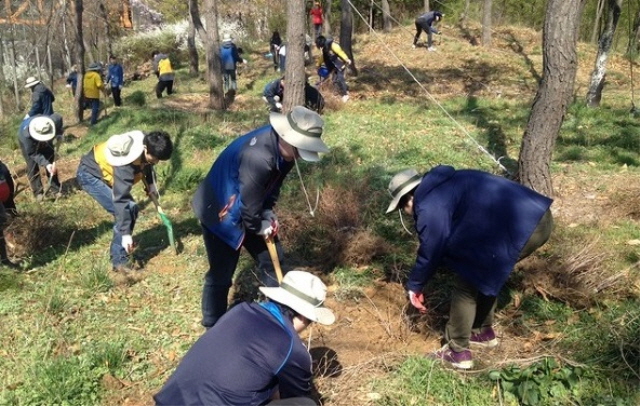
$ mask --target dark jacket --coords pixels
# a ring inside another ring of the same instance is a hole
[[[55,100],[53,93],[42,83],[37,83],[32,89],[32,95],[31,100],[32,104],[31,108],[28,113],[29,116],[39,115],[40,114],[49,116],[54,113],[52,104]]]
[[[325,45],[322,48],[323,61],[326,67],[331,71],[338,70],[342,70],[346,65],[346,60],[349,58],[339,44],[335,42],[331,37],[326,37]]]
[[[272,302],[262,304],[245,302],[237,305],[229,311],[191,347],[162,389],[154,397],[157,406],[182,405],[186,406],[205,405],[250,406],[264,405],[278,388],[282,398],[309,396],[311,377],[311,356],[295,331],[291,321],[283,317],[280,306]]]
[[[423,27],[426,31],[427,29],[434,33],[438,34],[438,30],[433,26],[434,20],[435,22],[436,17],[442,17],[442,13],[438,11],[430,11],[423,14],[417,18],[415,22]]]
[[[285,161],[279,153],[279,137],[268,124],[238,138],[223,150],[214,163],[208,174],[196,191],[192,202],[192,206],[196,216],[206,228],[234,249],[240,249],[246,232],[257,233],[262,229],[262,215],[265,210],[272,210],[278,198],[283,180],[295,163]]]
[[[24,157],[43,167],[53,163],[53,161],[50,162],[47,156],[50,156],[53,149],[53,140],[45,142],[38,141],[31,137],[29,133],[29,125],[32,120],[40,115],[34,115],[23,120],[19,128],[18,135],[19,145]],[[53,118],[60,115],[54,114],[51,118]],[[57,130],[60,135],[62,130]],[[56,127],[58,123],[57,124],[55,119]]]
[[[439,266],[444,266],[455,272],[485,295],[496,296],[511,272],[519,257],[521,250],[552,203],[551,199],[517,183],[498,176],[475,170],[456,170],[449,166],[437,166],[425,175],[414,193],[414,213],[415,225],[420,241],[416,263],[409,276],[406,289],[416,292],[420,291]]]
[[[235,70],[238,63],[242,63],[243,61],[239,54],[236,46],[231,42],[226,42],[221,46],[220,51],[221,64],[223,70]]]
[[[263,95],[267,100],[267,101],[272,108],[275,108],[275,96],[279,97],[281,102],[283,99],[284,88],[282,85],[282,79],[276,79],[266,84],[263,91]]]
[[[66,79],[66,83],[71,86],[72,90],[75,96],[77,85],[77,79],[78,73],[74,71],[73,71],[69,73]]]

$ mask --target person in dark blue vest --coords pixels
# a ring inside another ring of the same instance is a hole
[[[320,161],[319,154],[330,151],[321,138],[324,128],[324,122],[318,114],[301,106],[295,106],[289,114],[270,113],[269,124],[252,131],[236,139],[220,153],[209,172],[196,191],[192,203],[193,209],[202,226],[203,237],[209,263],[209,269],[205,276],[202,298],[202,325],[208,328],[214,325],[227,309],[227,298],[242,246],[246,249],[257,263],[262,285],[277,286],[275,272],[266,244],[266,238],[273,238],[281,263],[283,259],[283,253],[277,234],[279,223],[274,209],[285,177],[300,159],[311,162]]]
[[[70,69],[70,70],[66,78],[66,87],[70,88],[73,96],[75,96],[77,87],[77,82],[78,72],[77,65],[73,65]]]
[[[301,270],[292,270],[285,275],[280,287],[260,287],[261,292],[268,298],[264,303],[244,302],[235,306],[226,314],[191,347],[163,387],[154,397],[157,406],[181,405],[185,406],[208,405],[243,406],[279,405],[312,406],[317,405],[311,398],[312,361],[309,352],[298,335],[313,322],[327,325],[334,324],[335,316],[331,310],[323,306],[326,296],[326,285],[317,277]]]
[[[417,43],[420,36],[423,31],[427,34],[427,47],[428,51],[434,51],[437,49],[432,46],[432,34],[441,34],[434,26],[434,24],[440,21],[444,15],[439,11],[434,10],[423,14],[415,20],[416,33],[414,37],[413,44],[413,48],[415,48]]]
[[[37,115],[44,115],[49,116],[54,113],[53,106],[53,102],[55,101],[55,97],[50,89],[49,89],[39,80],[34,77],[29,77],[26,81],[25,88],[28,88],[32,90],[32,94],[31,101],[32,105],[25,118],[31,117]]]
[[[247,63],[240,55],[236,46],[232,41],[230,34],[226,33],[223,37],[220,53],[221,62],[223,73],[223,82],[224,94],[231,90],[235,92],[237,89],[237,80],[236,69],[238,63]]]
[[[457,368],[468,369],[474,367],[470,346],[495,347],[498,343],[493,326],[496,297],[518,261],[530,255],[548,240],[554,224],[550,209],[551,199],[508,179],[476,170],[456,170],[450,166],[441,165],[433,168],[423,176],[413,169],[403,171],[394,176],[389,185],[392,200],[387,209],[387,213],[400,209],[413,216],[420,243],[415,264],[410,273],[406,286],[411,304],[423,314],[427,311],[424,301],[423,288],[440,266],[455,272],[449,319],[446,326],[443,347],[431,355]]]

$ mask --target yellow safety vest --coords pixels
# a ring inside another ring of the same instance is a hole
[[[106,155],[106,142],[102,143],[94,146],[94,157],[96,162],[100,168],[102,173],[103,180],[111,187],[113,187],[113,180],[114,182],[113,174],[114,170],[112,166],[107,162]],[[142,171],[135,174],[133,184],[138,183],[143,177]],[[136,166],[142,167],[142,161],[141,156],[131,163]]]

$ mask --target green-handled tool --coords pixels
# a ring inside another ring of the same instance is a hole
[[[158,201],[158,199],[154,193],[150,193],[149,195],[156,208],[157,213],[162,222],[166,229],[169,242],[175,253],[177,256],[178,251],[173,230],[173,226],[170,220],[163,210]]]

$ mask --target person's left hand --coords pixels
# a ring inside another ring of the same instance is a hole
[[[261,217],[265,220],[269,221],[272,229],[271,236],[275,236],[279,230],[279,223],[276,215],[273,210],[268,209],[263,211]]]
[[[408,293],[411,304],[421,313],[423,314],[427,312],[427,309],[424,304],[424,296],[422,292],[417,292],[417,293],[410,290],[409,289]]]

